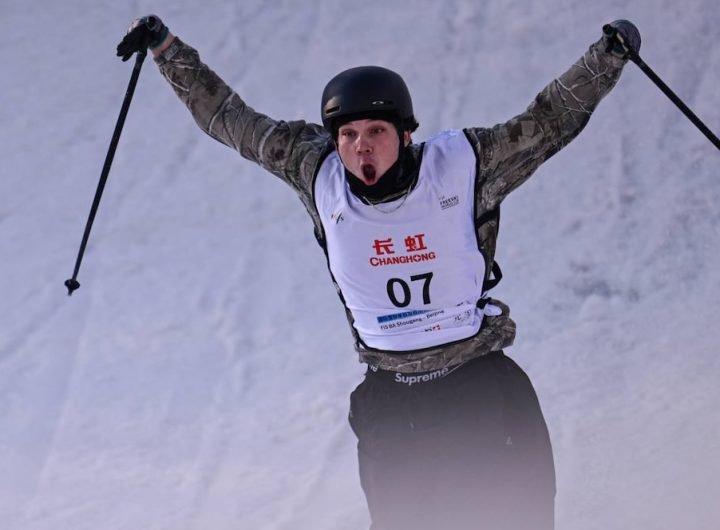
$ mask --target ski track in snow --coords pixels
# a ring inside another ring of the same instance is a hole
[[[45,315],[34,320],[36,328],[26,341],[12,345],[14,351],[18,353],[17,362],[27,366],[21,371],[26,377],[21,380],[20,384],[43,387],[44,393],[33,396],[32,402],[24,402],[11,394],[10,405],[3,415],[6,420],[15,418],[29,427],[24,434],[32,456],[31,461],[23,461],[23,467],[8,473],[15,479],[15,495],[22,495],[8,517],[9,521],[23,512],[32,513],[34,504],[46,480],[47,474],[54,458],[62,452],[57,442],[65,416],[68,412],[67,401],[72,389],[72,383],[77,365],[77,352],[82,350],[82,333],[78,334],[78,338],[62,342],[62,348],[49,348],[41,342],[47,342],[47,330],[51,330],[58,324],[75,326],[81,333],[88,321],[80,315],[67,322],[57,310],[58,305],[45,307]],[[37,366],[27,365],[28,358],[36,357]],[[11,467],[16,467],[19,462],[11,458]],[[7,393],[8,386],[3,385]],[[38,330],[37,323],[41,323]]]

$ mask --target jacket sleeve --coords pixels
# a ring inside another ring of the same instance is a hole
[[[539,166],[575,138],[585,126],[599,102],[616,84],[625,63],[623,59],[606,52],[603,38],[590,47],[587,52],[564,73],[545,87],[524,112],[506,122],[490,128],[468,128],[465,132],[477,155],[478,201],[478,212],[492,210],[512,191],[528,179]]]
[[[333,147],[330,135],[320,126],[302,121],[276,121],[248,106],[218,75],[202,62],[197,51],[176,36],[171,46],[155,59],[162,74],[188,109],[199,127],[214,139],[236,150],[245,158],[256,163],[288,183],[307,198],[311,192],[312,180],[317,167],[324,157]]]

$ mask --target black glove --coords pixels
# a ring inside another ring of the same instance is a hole
[[[640,34],[637,28],[634,24],[627,20],[619,19],[603,26],[604,37],[607,45],[605,50],[623,58],[627,58],[631,52],[638,55],[641,45],[641,39]]]
[[[165,39],[169,33],[168,29],[157,15],[149,15],[133,21],[126,35],[117,47],[117,56],[122,57],[122,61],[126,61],[136,52],[144,52],[148,47],[152,49],[158,47]]]

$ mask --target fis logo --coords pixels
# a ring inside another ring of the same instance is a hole
[[[440,205],[442,210],[443,210],[459,205],[459,197],[456,195],[448,198],[444,197],[444,196],[440,198]]]

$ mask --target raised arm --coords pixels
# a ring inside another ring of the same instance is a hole
[[[161,72],[182,102],[186,105],[199,127],[213,138],[236,150],[245,158],[259,165],[284,180],[303,193],[308,193],[315,170],[324,155],[332,149],[332,138],[321,126],[300,121],[287,122],[274,120],[250,107],[218,75],[202,62],[197,51],[167,30],[157,16],[151,15],[135,22],[126,37],[118,48],[118,55],[129,58],[128,50],[137,50],[145,39]],[[121,46],[134,34],[138,34],[137,40],[140,44]]]
[[[602,98],[614,87],[626,62],[626,51],[607,33],[602,38],[591,46],[583,56],[564,73],[545,87],[524,112],[506,122],[490,128],[470,128],[465,131],[478,156],[479,207],[483,210],[492,210],[512,191],[529,178],[539,166],[575,138],[585,126]],[[632,39],[626,39],[639,49],[640,39],[636,28],[627,21],[616,21],[622,32],[632,33]]]

